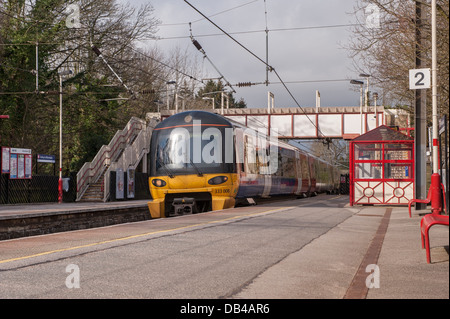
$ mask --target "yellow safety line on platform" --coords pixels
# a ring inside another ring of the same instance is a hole
[[[132,239],[168,232],[175,231],[202,226],[210,224],[218,223],[232,220],[247,217],[252,217],[265,214],[272,213],[289,210],[294,208],[297,206],[291,206],[293,207],[288,207],[276,209],[271,210],[247,215],[241,215],[224,219],[218,220],[202,223],[186,226],[170,229],[129,236],[120,238],[103,241],[89,244],[66,248],[49,251],[27,256],[20,257],[9,259],[4,260],[0,260],[0,264],[29,259],[61,252],[65,252],[79,249],[92,247],[100,245]]]

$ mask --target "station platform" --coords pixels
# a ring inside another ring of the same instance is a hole
[[[449,276],[449,227],[440,225],[433,226],[430,231],[431,264],[427,263],[425,249],[421,249],[420,220],[429,210],[413,211],[410,219],[407,207],[369,206],[361,207],[355,206],[351,209],[362,209],[337,227],[334,228],[296,253],[292,254],[278,264],[262,273],[234,298],[255,299],[450,299]],[[353,258],[362,247],[361,242],[369,243],[363,259]],[[386,209],[391,209],[390,216],[386,217]],[[345,208],[351,208],[347,204]]]
[[[0,205],[0,240],[10,239],[38,235],[74,230],[85,229],[106,226],[117,224],[147,220],[151,218],[147,206],[148,200],[137,200],[133,201],[93,202],[55,203],[30,204],[10,205]]]
[[[449,299],[449,228],[445,226],[433,226],[430,231],[431,263],[427,264],[425,250],[421,248],[420,229],[420,219],[431,210],[413,211],[410,219],[407,207],[391,206],[358,206],[350,207],[344,203],[338,210],[350,212],[350,217],[261,273],[235,295],[229,297],[239,299]],[[122,223],[127,221],[115,219],[119,214],[132,221],[151,219],[147,205],[148,200],[136,201],[101,203],[78,203],[23,205],[6,205],[0,207],[0,233],[18,234],[15,238],[21,237],[20,231],[32,233],[36,224],[42,229],[48,224],[56,229],[49,227],[48,233],[65,231],[64,227],[72,217],[78,219],[77,229],[97,227],[92,220],[97,220],[98,225],[109,222]],[[261,214],[275,214],[288,208],[279,209],[276,202],[256,206],[220,211],[213,214],[208,213],[167,219],[156,223],[152,221],[134,224],[134,227],[108,228],[98,232],[102,241],[116,242],[127,236],[136,237],[154,236],[196,228],[206,228],[220,223],[243,219]],[[4,258],[14,260],[19,252],[13,247],[20,243],[5,237],[0,243],[0,250],[5,252]],[[68,245],[66,237],[63,241],[57,235],[50,238],[60,245]],[[371,274],[375,287],[369,288],[364,284]],[[93,230],[88,236],[94,242],[99,241]],[[367,269],[367,263],[375,265],[378,273],[373,268]],[[40,245],[31,241],[27,241],[28,245]],[[88,233],[81,232],[76,236],[83,236]],[[282,205],[298,205],[287,202]],[[73,248],[65,248],[70,253]],[[375,275],[379,275],[378,282]]]

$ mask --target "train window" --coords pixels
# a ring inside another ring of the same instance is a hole
[[[150,157],[151,163],[151,176],[200,174],[221,172],[225,173],[234,171],[234,167],[233,163],[227,163],[225,155],[225,143],[221,137],[225,136],[224,128],[202,128],[201,135],[190,127],[184,128],[166,129],[153,132]]]
[[[294,158],[284,155],[283,157],[282,155],[282,160],[281,164],[282,168],[282,176],[288,178],[294,178],[296,177],[295,170],[295,162]]]
[[[301,167],[302,175],[302,179],[309,179],[309,173],[308,164],[308,160],[306,156],[302,154],[300,158]]]
[[[314,158],[310,157],[309,158],[310,174],[310,176],[311,180],[315,180],[316,178],[316,170],[314,164]]]

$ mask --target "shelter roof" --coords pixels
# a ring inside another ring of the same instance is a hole
[[[385,125],[382,125],[352,140],[352,142],[357,142],[380,141],[412,141],[415,139],[412,137],[410,137],[404,134]]]

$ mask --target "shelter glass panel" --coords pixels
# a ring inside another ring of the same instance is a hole
[[[356,144],[355,147],[355,151],[354,158],[357,160],[381,160],[382,158],[382,144]]]
[[[396,163],[385,163],[385,179],[411,179],[413,178],[412,173],[412,164]]]
[[[388,160],[412,160],[412,144],[386,144],[385,147],[385,159]]]
[[[382,164],[380,163],[358,163],[355,168],[355,178],[358,179],[378,179],[382,178]]]

